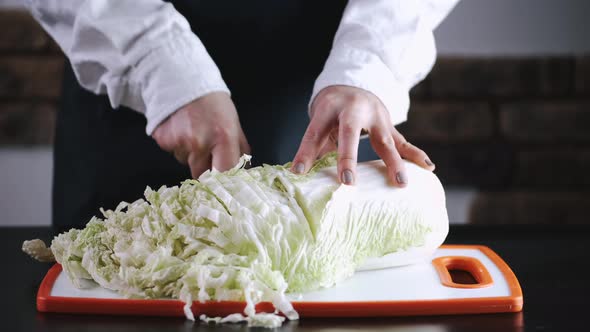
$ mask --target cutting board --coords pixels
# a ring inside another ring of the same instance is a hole
[[[289,294],[290,299],[301,317],[361,317],[427,315],[514,312],[522,311],[523,297],[518,280],[507,264],[488,247],[473,245],[442,245],[435,253],[432,260],[424,263],[385,269],[356,272],[351,278],[332,288],[300,294]],[[183,302],[171,299],[126,299],[114,292],[98,287],[90,289],[76,289],[63,273],[60,265],[56,264],[48,272],[41,284],[37,298],[38,311],[45,312],[132,315],[183,316]],[[207,303],[193,302],[192,309],[195,315],[222,316],[243,311],[245,302],[212,301]],[[271,312],[275,310],[270,303],[262,303],[256,306],[258,311]]]

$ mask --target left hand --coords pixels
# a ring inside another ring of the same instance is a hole
[[[234,167],[243,153],[249,153],[250,149],[241,127],[235,106],[228,93],[224,92],[212,92],[194,100],[180,108],[158,126],[153,133],[152,136],[161,148],[172,153],[178,161],[190,167],[192,177],[196,179],[208,169],[214,168],[220,171],[224,171]]]
[[[310,112],[311,121],[303,137],[298,151],[293,161],[292,171],[301,174],[309,170],[317,157],[334,150],[338,150],[338,172],[341,183],[350,185],[354,184],[356,179],[356,169],[359,141],[362,130],[366,130],[369,134],[371,146],[386,164],[388,177],[393,184],[403,187],[408,184],[408,180],[402,158],[409,160],[424,168],[432,171],[435,167],[428,157],[425,152],[409,143],[394,127],[390,119],[389,113],[378,97],[367,91],[356,87],[335,85],[327,87],[319,92],[312,103]]]

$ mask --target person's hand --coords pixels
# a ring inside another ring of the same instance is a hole
[[[235,107],[229,95],[223,92],[214,92],[199,98],[179,109],[157,127],[152,136],[163,150],[173,153],[178,161],[189,166],[193,178],[197,178],[200,174],[212,167],[220,171],[224,171],[236,165],[242,153],[249,153],[250,149],[241,127]]]
[[[319,92],[312,103],[310,112],[311,121],[302,139],[301,144],[292,164],[292,171],[299,174],[307,172],[317,157],[334,150],[338,150],[338,174],[342,183],[351,185],[355,183],[358,148],[361,131],[368,131],[372,148],[386,164],[388,177],[392,183],[402,187],[407,184],[408,180],[402,158],[409,160],[428,170],[434,170],[434,165],[424,151],[412,145],[396,130],[391,122],[389,113],[378,97],[365,90],[353,87],[336,85],[327,87]]]

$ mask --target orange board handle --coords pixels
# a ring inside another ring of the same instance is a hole
[[[491,286],[493,284],[493,280],[490,274],[484,265],[476,258],[464,256],[445,256],[434,259],[432,262],[438,274],[442,284],[447,287],[460,288],[482,288]],[[475,279],[476,283],[470,284],[457,283],[453,281],[450,272],[452,270],[461,270],[470,273]]]

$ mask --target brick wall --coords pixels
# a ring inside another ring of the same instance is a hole
[[[47,145],[52,143],[56,111],[61,89],[61,79],[64,61],[63,54],[51,39],[27,13],[17,10],[0,10],[0,146],[10,146],[17,145],[22,146]]]
[[[428,78],[412,91],[413,103],[408,122],[399,127],[401,132],[428,152],[438,167],[437,172],[444,184],[474,186],[480,190],[470,210],[470,223],[590,223],[590,218],[586,217],[590,200],[590,56],[565,57],[508,58],[440,58]]]
[[[445,185],[476,187],[480,191],[471,207],[470,220],[474,223],[589,223],[590,219],[584,216],[590,203],[590,77],[590,56],[575,57],[495,58],[439,58],[430,76],[412,91],[413,102],[408,122],[399,129],[413,142],[426,150],[437,165],[437,173]],[[0,11],[0,147],[48,145],[52,143],[55,115],[60,93],[63,56],[58,48],[28,14],[17,11]]]

